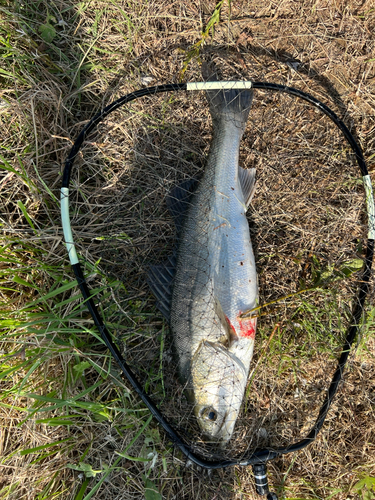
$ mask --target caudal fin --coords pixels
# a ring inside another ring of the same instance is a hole
[[[249,114],[253,98],[253,90],[242,90],[234,89],[232,90],[223,90],[217,91],[212,90],[206,92],[209,103],[211,115],[213,121],[220,121],[222,120],[231,121],[244,130]]]

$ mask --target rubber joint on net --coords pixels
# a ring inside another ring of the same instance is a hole
[[[267,500],[278,500],[278,496],[274,493],[269,491],[268,481],[267,474],[267,468],[265,463],[261,463],[257,464],[252,465],[255,482],[256,492],[260,495],[267,495]]]
[[[269,492],[267,495],[267,500],[278,500],[278,499],[277,495],[273,492]]]

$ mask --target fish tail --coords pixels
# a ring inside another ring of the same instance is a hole
[[[211,115],[213,121],[219,121],[223,120],[234,121],[237,125],[244,129],[248,118],[253,98],[253,90],[243,90],[233,89],[231,90],[224,90],[216,91],[212,90],[206,92],[209,103]]]

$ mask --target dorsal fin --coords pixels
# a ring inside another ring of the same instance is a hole
[[[167,261],[160,265],[150,266],[147,281],[154,295],[157,300],[156,305],[165,318],[169,321],[170,319],[170,313],[172,294],[172,286],[176,265],[176,251],[172,256],[168,257]]]
[[[172,294],[172,288],[176,265],[177,257],[177,249],[162,265],[150,266],[147,281],[153,293],[157,300],[156,305],[166,319],[170,321],[170,313]],[[166,202],[169,212],[174,220],[178,237],[182,229],[185,216],[189,206],[191,196],[197,185],[198,181],[194,178],[183,181],[180,185],[174,187],[169,193],[166,198]]]
[[[239,177],[240,183],[244,197],[246,206],[248,208],[253,197],[255,192],[256,182],[255,178],[256,174],[256,169],[254,168],[248,169],[244,169],[239,166]]]
[[[173,187],[166,198],[166,202],[169,212],[174,220],[178,237],[181,232],[185,216],[188,209],[191,197],[198,184],[198,180],[194,178],[183,181],[180,185]]]

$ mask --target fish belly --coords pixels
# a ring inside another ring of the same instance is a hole
[[[205,174],[193,198],[180,241],[171,309],[171,326],[175,343],[179,356],[182,378],[188,378],[190,360],[202,341],[221,342],[226,332],[219,320],[215,308],[216,300],[220,303],[229,326],[234,332],[234,342],[230,348],[237,356],[237,351],[246,367],[250,362],[255,332],[254,320],[241,320],[238,315],[255,306],[257,298],[257,284],[255,264],[246,212],[247,209],[239,180],[238,153],[241,134],[238,129],[232,130],[226,125],[222,132],[216,134],[216,141],[212,146]]]

